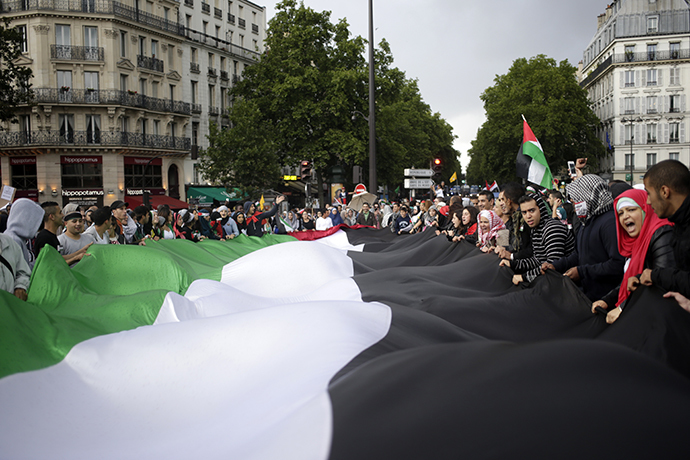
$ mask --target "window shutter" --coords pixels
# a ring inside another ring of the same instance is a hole
[[[669,96],[663,96],[661,97],[662,103],[663,105],[659,107],[659,112],[666,113],[668,113],[669,101]]]
[[[669,143],[669,125],[670,124],[666,123],[664,125],[664,132],[663,143]]]
[[[646,71],[645,70],[639,71],[638,72],[640,75],[640,86],[646,86]]]
[[[658,69],[657,72],[657,82],[658,86],[664,86],[663,73],[662,69]]]
[[[685,112],[686,108],[686,95],[684,94],[680,96],[681,102],[681,112]]]
[[[647,98],[643,96],[641,99],[641,113],[643,113],[643,114],[647,112]]]
[[[685,125],[684,121],[681,121],[679,124],[679,131],[680,143],[685,143]]]
[[[641,113],[640,110],[640,99],[641,98],[637,97],[635,99],[635,113],[637,114]]]
[[[641,136],[641,128],[639,124],[635,125],[635,132],[634,137],[633,144],[644,144],[643,140]]]
[[[621,126],[620,129],[620,143],[621,145],[625,145],[625,130],[624,126]]]
[[[640,144],[646,144],[647,142],[647,126],[643,124],[641,127],[641,131]]]
[[[625,105],[624,98],[621,98],[619,102],[620,102],[620,111],[619,115],[624,115],[625,111]]]

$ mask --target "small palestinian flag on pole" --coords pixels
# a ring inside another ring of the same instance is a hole
[[[523,142],[517,155],[516,163],[517,175],[536,185],[546,188],[551,189],[553,178],[542,148],[523,115]]]

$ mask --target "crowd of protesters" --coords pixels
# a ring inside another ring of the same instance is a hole
[[[442,187],[433,188],[431,198],[417,202],[406,199],[390,203],[382,200],[353,207],[346,203],[347,195],[321,209],[289,209],[278,213],[285,196],[278,196],[273,204],[267,206],[251,201],[236,206],[221,205],[208,209],[172,211],[166,204],[153,209],[141,205],[129,210],[128,202],[116,201],[109,206],[83,209],[73,203],[61,208],[56,202],[36,203],[27,199],[17,199],[0,222],[6,228],[0,235],[0,287],[25,300],[32,268],[43,246],[50,245],[71,265],[78,264],[92,244],[146,244],[146,240],[181,239],[197,242],[206,239],[228,241],[243,235],[260,237],[264,234],[327,230],[340,225],[385,228],[399,235],[429,231],[453,243],[464,241],[500,258],[499,265],[512,268],[514,284],[530,283],[551,269],[572,279],[592,302],[592,312],[606,314],[610,324],[624,312],[626,299],[640,284],[660,286],[684,308],[690,312],[690,174],[686,166],[675,160],[663,161],[650,168],[644,177],[644,189],[633,188],[619,180],[608,183],[597,175],[582,173],[587,160],[579,159],[576,166],[577,175],[565,189],[565,195],[557,190],[541,190],[514,183],[503,184],[497,198],[488,189],[467,197],[445,195]]]

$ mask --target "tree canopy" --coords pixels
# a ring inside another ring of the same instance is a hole
[[[350,174],[353,165],[359,165],[368,171],[368,125],[365,118],[368,112],[368,65],[364,57],[366,42],[362,37],[351,37],[346,20],[332,24],[329,11],[317,12],[294,0],[284,0],[276,6],[276,14],[269,22],[264,52],[255,64],[246,68],[241,81],[232,88],[233,103],[228,112],[232,128],[225,130],[211,129],[210,146],[202,155],[202,168],[206,177],[216,182],[248,188],[267,188],[279,182],[279,166],[293,166],[304,160],[312,161],[320,184],[327,168],[341,164]],[[393,59],[388,45],[384,39],[376,51],[377,143],[377,171],[379,183],[393,185],[402,182],[404,167],[426,167],[432,157],[442,154],[454,158],[452,128],[422,100],[416,81],[405,78],[405,73],[392,66]],[[241,167],[263,172],[260,176],[252,178],[240,172]]]
[[[6,17],[0,27],[0,121],[9,121],[16,122],[16,106],[22,103],[30,102],[32,98],[31,85],[29,81],[33,74],[30,68],[14,63],[22,54],[23,34],[18,28],[9,28],[9,21]]]
[[[590,108],[586,93],[577,83],[575,76],[576,69],[566,61],[559,63],[543,55],[539,55],[528,60],[524,58],[516,59],[507,74],[495,76],[494,85],[486,89],[481,96],[486,114],[486,121],[480,129],[468,152],[471,158],[467,171],[468,183],[481,184],[495,180],[503,182],[517,179],[515,159],[523,138],[522,114],[526,119],[542,146],[547,160],[554,175],[569,161],[581,157],[590,157],[589,164],[597,165],[597,159],[605,155],[604,144],[595,136],[599,119]]]

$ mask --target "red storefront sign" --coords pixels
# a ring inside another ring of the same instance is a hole
[[[61,156],[61,164],[102,164],[102,156]]]
[[[154,159],[143,157],[132,157],[124,156],[124,165],[151,165],[162,166],[162,158],[154,158]]]
[[[18,165],[35,165],[36,163],[36,158],[35,156],[31,156],[29,157],[10,157],[10,164],[11,166]]]

